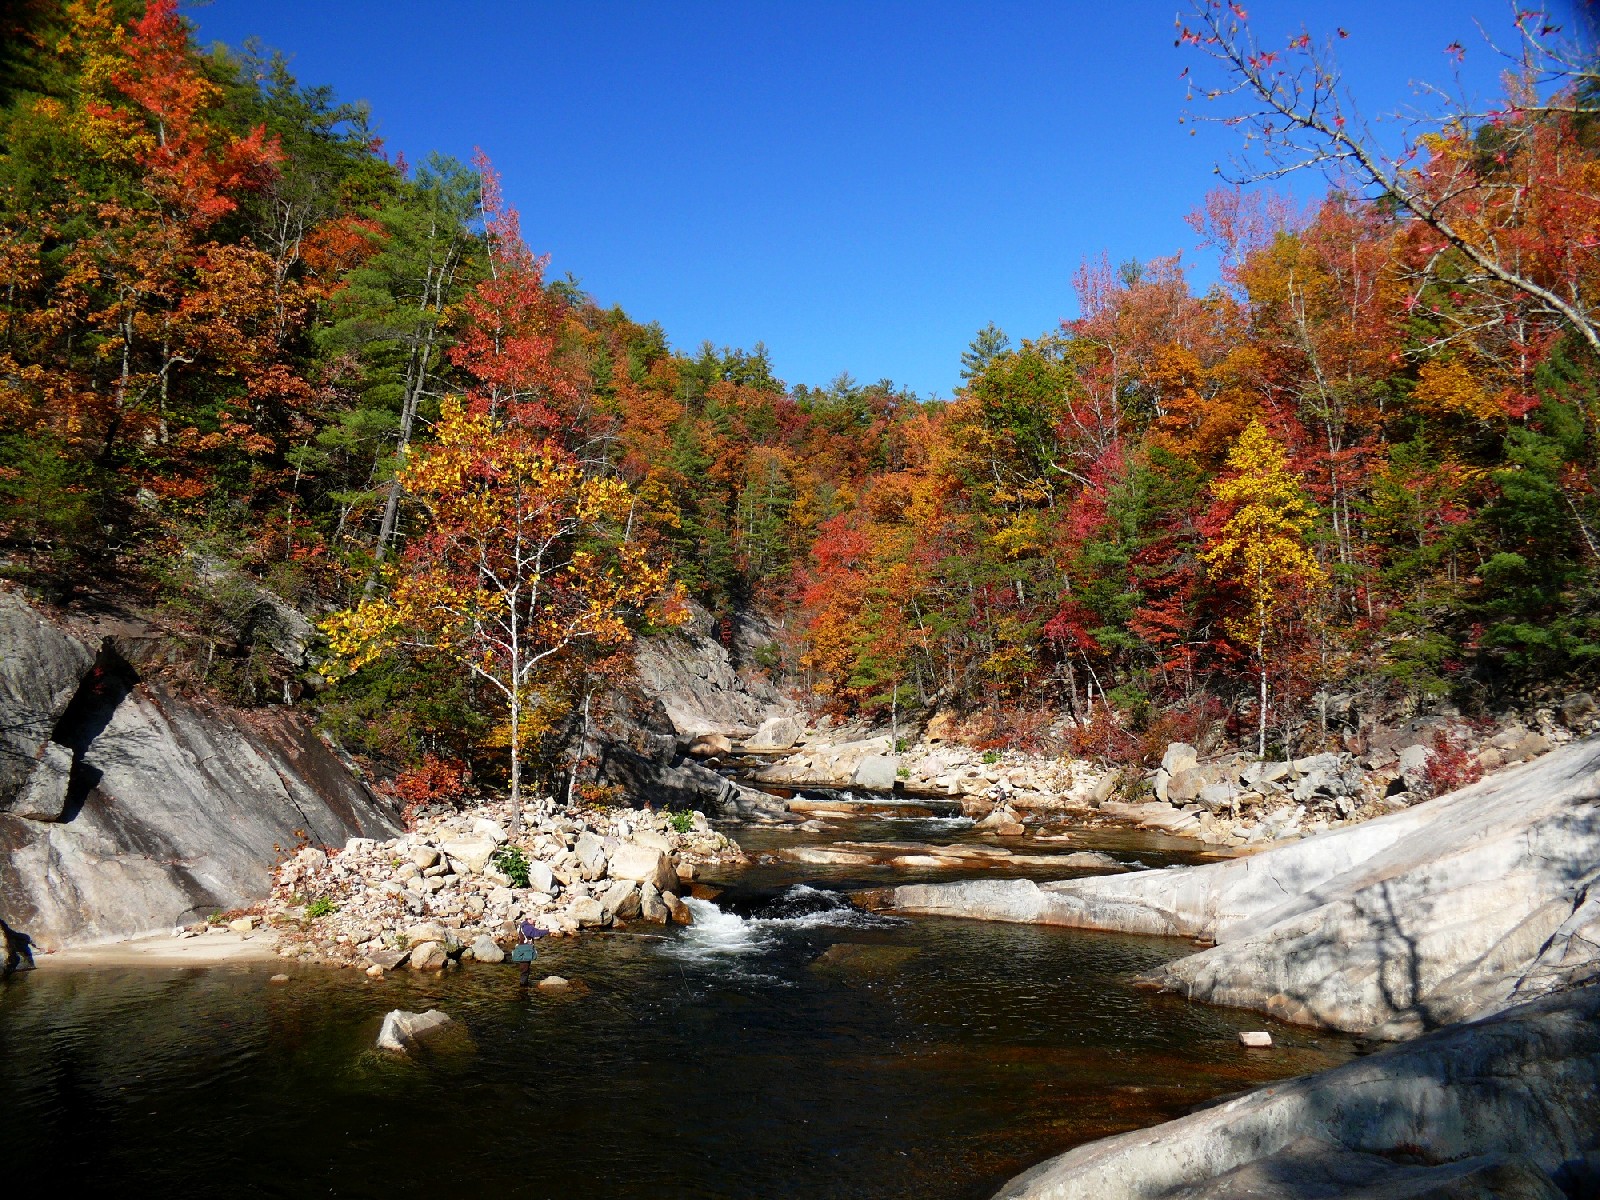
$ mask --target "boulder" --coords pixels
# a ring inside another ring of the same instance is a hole
[[[404,935],[409,945],[415,946],[425,942],[432,942],[445,943],[448,939],[449,935],[444,926],[438,923],[430,921],[411,926],[406,930]]]
[[[617,847],[610,860],[609,873],[613,879],[652,883],[661,892],[677,890],[677,874],[672,857],[661,849],[636,842],[625,842]]]
[[[1184,743],[1170,743],[1163,756],[1161,766],[1170,776],[1175,777],[1182,772],[1194,768],[1198,763],[1198,752],[1194,746]]]
[[[409,963],[410,969],[417,971],[441,970],[449,959],[443,944],[436,941],[427,941],[413,946],[410,950]]]
[[[406,1052],[429,1039],[436,1036],[453,1024],[452,1018],[434,1008],[420,1014],[397,1009],[386,1014],[377,1041],[377,1048],[399,1052]]]
[[[452,860],[464,867],[470,874],[481,874],[499,844],[490,837],[475,837],[447,841],[441,845],[440,850]]]
[[[604,910],[601,900],[591,897],[582,897],[573,903],[569,911],[571,917],[579,926],[585,928],[603,926],[610,923],[610,916]]]
[[[1169,803],[1178,806],[1195,801],[1209,782],[1208,773],[1198,767],[1191,767],[1173,775],[1167,785],[1165,799]]]
[[[625,920],[638,916],[640,911],[639,885],[635,880],[618,879],[600,897],[602,924],[609,924],[616,920]]]
[[[481,934],[472,941],[469,949],[474,959],[480,962],[493,964],[503,962],[505,958],[505,953],[498,943],[487,934]]]
[[[731,754],[733,750],[732,742],[727,735],[719,732],[700,734],[689,743],[689,753],[696,758],[720,758]]]
[[[1600,708],[1593,695],[1587,692],[1578,692],[1567,698],[1560,706],[1560,715],[1562,720],[1568,727],[1582,730],[1600,714]]]
[[[804,729],[798,721],[789,716],[774,716],[764,720],[753,736],[746,741],[745,749],[756,751],[786,750],[794,746],[803,737]]]
[[[643,919],[656,924],[667,924],[670,919],[670,912],[662,899],[662,894],[653,883],[646,883],[641,886],[639,900],[639,914]]]
[[[571,985],[569,980],[559,975],[550,975],[540,980],[536,986],[547,991],[558,991],[568,989]]]
[[[409,856],[411,862],[419,870],[425,870],[433,867],[439,862],[440,854],[438,849],[430,845],[420,845],[413,848]]]
[[[472,833],[478,837],[486,838],[498,845],[505,843],[508,839],[508,835],[499,823],[487,818],[480,817],[475,819],[472,824]]]
[[[598,877],[606,871],[607,854],[604,841],[591,832],[585,832],[577,838],[573,851],[584,868],[592,875]]]
[[[376,946],[363,951],[363,956],[370,966],[376,968],[380,971],[395,969],[406,961],[410,955],[410,950],[387,949]]]
[[[899,762],[898,758],[886,755],[868,755],[862,759],[855,769],[852,778],[853,785],[864,788],[883,791],[893,790],[896,778]]]
[[[1239,1045],[1250,1048],[1269,1048],[1274,1044],[1270,1033],[1266,1031],[1240,1031],[1237,1036]]]
[[[640,829],[633,833],[631,840],[641,846],[654,848],[667,853],[672,853],[673,845],[670,839],[663,834],[649,829]]]
[[[549,864],[542,860],[535,859],[529,862],[528,867],[529,888],[535,892],[549,894],[555,889],[555,876]]]
[[[692,912],[684,901],[670,891],[661,894],[661,900],[668,910],[672,923],[688,926],[693,924]]]

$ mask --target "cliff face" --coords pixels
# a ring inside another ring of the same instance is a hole
[[[46,945],[92,942],[163,928],[210,913],[256,902],[268,894],[270,867],[281,854],[303,843],[341,845],[351,836],[389,836],[398,830],[367,789],[298,714],[283,710],[242,711],[180,695],[157,682],[140,680],[138,631],[114,629],[97,644],[58,628],[17,596],[0,590],[0,917]]]
[[[757,654],[775,641],[775,631],[759,617],[742,613],[732,620],[730,647],[723,644],[710,614],[697,605],[691,605],[692,620],[679,630],[640,642],[636,655],[636,671],[644,691],[659,700],[678,735],[688,738],[713,731],[747,737],[769,716],[795,714],[796,708],[763,673],[753,669]]]

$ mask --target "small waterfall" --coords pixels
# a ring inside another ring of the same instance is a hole
[[[702,899],[685,898],[695,922],[662,948],[666,954],[691,959],[706,959],[762,953],[776,947],[786,931],[825,928],[885,928],[903,923],[898,919],[869,913],[855,906],[842,894],[798,883],[777,896],[757,905],[743,916]]]

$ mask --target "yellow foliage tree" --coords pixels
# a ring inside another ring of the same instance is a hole
[[[400,473],[401,486],[426,513],[426,525],[409,543],[387,593],[330,616],[323,624],[337,673],[350,673],[396,647],[438,656],[484,680],[507,705],[513,813],[520,815],[522,752],[529,716],[542,710],[557,673],[581,645],[618,649],[632,641],[632,619],[645,613],[666,624],[686,618],[680,585],[672,585],[670,564],[649,555],[630,534],[635,500],[626,482],[587,473],[569,453],[506,417],[472,412],[454,398],[444,401],[434,445],[418,452]]]
[[[1229,634],[1253,646],[1259,678],[1259,726],[1258,753],[1265,756],[1268,703],[1268,648],[1282,608],[1292,595],[1318,592],[1327,586],[1327,576],[1306,542],[1316,524],[1317,510],[1306,494],[1301,477],[1289,469],[1286,450],[1258,421],[1250,422],[1231,449],[1226,462],[1230,473],[1212,482],[1211,492],[1219,504],[1233,511],[1201,557],[1215,576],[1233,581],[1244,591],[1248,604],[1242,617],[1229,622]]]

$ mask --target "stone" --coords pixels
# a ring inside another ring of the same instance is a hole
[[[1578,692],[1564,700],[1559,710],[1562,721],[1569,727],[1575,729],[1583,729],[1600,714],[1600,708],[1593,695],[1587,692]]]
[[[675,894],[668,892],[661,895],[661,900],[668,910],[672,923],[687,926],[694,924],[692,913],[687,904]]]
[[[1424,782],[1428,763],[1433,755],[1428,747],[1418,744],[1403,747],[1399,754],[1397,768],[1400,774],[1405,780],[1409,788],[1415,789]]]
[[[574,853],[583,867],[593,875],[597,877],[605,872],[607,859],[605,843],[591,832],[585,832],[578,837],[573,848]]]
[[[569,914],[580,928],[600,927],[610,922],[600,900],[592,897],[583,897],[574,902],[570,907]]]
[[[448,960],[448,956],[443,945],[435,941],[427,941],[411,947],[409,957],[410,969],[416,971],[442,970]]]
[[[1168,803],[1178,806],[1193,802],[1210,781],[1206,772],[1196,767],[1191,767],[1173,775],[1167,785],[1165,799]]]
[[[1270,1033],[1265,1031],[1242,1031],[1237,1034],[1239,1044],[1244,1047],[1255,1048],[1269,1048],[1274,1044]]]
[[[609,872],[613,879],[652,883],[661,892],[676,890],[677,876],[671,855],[660,849],[633,842],[625,842],[618,846],[610,859]]]
[[[440,846],[440,851],[462,867],[469,873],[476,874],[482,872],[498,846],[493,839],[486,837],[475,837],[447,841]]]
[[[600,897],[602,924],[609,924],[616,920],[624,920],[637,916],[640,911],[639,884],[634,880],[618,879]]]
[[[1194,746],[1184,743],[1170,743],[1163,756],[1161,766],[1170,776],[1175,777],[1182,772],[1194,768],[1198,763],[1198,752]]]
[[[487,934],[482,934],[473,939],[469,948],[470,952],[475,960],[484,963],[494,964],[502,962],[506,957],[504,951],[496,941]]]
[[[441,923],[429,921],[416,924],[406,929],[405,934],[408,944],[414,946],[424,942],[432,941],[442,943],[448,940],[449,934]]]
[[[474,819],[472,823],[472,833],[479,837],[487,838],[498,845],[503,844],[508,840],[508,835],[499,823],[488,818],[480,817]]]
[[[641,886],[639,898],[639,914],[643,919],[656,924],[667,924],[670,920],[670,911],[662,899],[662,894],[653,883],[646,883]]]
[[[453,1024],[452,1019],[439,1010],[431,1009],[420,1014],[397,1009],[386,1014],[377,1040],[377,1048],[399,1052],[407,1052],[422,1043],[438,1035]]]
[[[653,830],[642,829],[635,832],[632,836],[632,840],[641,846],[654,848],[667,853],[672,853],[673,845],[670,839],[663,834]]]
[[[42,748],[41,755],[23,787],[3,809],[17,816],[40,822],[58,822],[67,814],[73,755],[70,749],[55,742],[48,742]]]
[[[1505,751],[1505,760],[1508,764],[1522,762],[1547,753],[1552,746],[1549,740],[1543,733],[1528,731],[1509,750]]]
[[[366,967],[365,973],[369,978],[380,979],[384,977],[385,971],[383,967],[376,964]]]
[[[271,976],[269,982],[275,984],[289,983],[291,977],[286,974],[280,973]]]
[[[381,973],[385,970],[395,969],[406,961],[410,954],[410,950],[372,948],[364,952],[364,958]]]
[[[419,870],[425,870],[433,867],[439,862],[440,852],[437,848],[427,845],[420,845],[412,849],[409,856],[411,863]]]
[[[542,860],[535,859],[528,864],[528,876],[529,888],[533,891],[547,894],[553,892],[555,887],[555,876],[549,864]]]
[[[730,755],[733,751],[733,744],[726,734],[718,732],[709,732],[697,736],[689,743],[689,753],[696,758],[720,758]]]
[[[885,791],[892,790],[895,784],[899,763],[899,758],[887,755],[868,755],[862,759],[856,767],[852,776],[852,781],[855,786],[867,789]]]
[[[253,932],[258,926],[259,918],[252,916],[245,916],[228,922],[229,930],[236,933],[245,934]]]
[[[791,749],[804,735],[803,725],[790,716],[773,716],[763,721],[753,736],[746,741],[745,749],[757,751],[772,751]]]
[[[565,990],[571,986],[570,981],[564,977],[557,975],[550,975],[540,980],[536,986],[541,989],[550,991]]]

